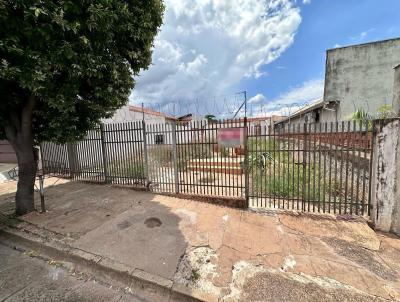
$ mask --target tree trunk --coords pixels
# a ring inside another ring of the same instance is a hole
[[[24,106],[20,112],[10,112],[10,122],[5,128],[5,132],[8,140],[12,146],[17,156],[18,166],[18,180],[16,196],[16,215],[22,215],[34,211],[34,185],[37,168],[37,161],[38,157],[35,151],[32,127],[32,115],[35,104],[35,97],[31,95],[25,103]]]
[[[37,167],[37,162],[34,154],[33,143],[25,142],[26,146],[23,146],[20,150],[16,150],[18,162],[18,180],[16,196],[16,215],[23,215],[30,212],[34,211],[34,184],[36,175]]]

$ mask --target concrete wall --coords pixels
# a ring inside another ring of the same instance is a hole
[[[393,94],[393,110],[399,117],[400,115],[400,65],[397,65],[394,69],[394,75]]]
[[[362,108],[371,114],[375,114],[378,108],[385,104],[392,104],[394,76],[394,67],[400,63],[400,39],[394,39],[383,41],[329,50],[327,51],[324,98],[325,101],[340,101],[338,116],[338,120],[345,120],[350,115],[358,109]]]
[[[374,139],[372,168],[371,191],[371,201],[372,205],[371,218],[377,230],[389,232],[393,232],[400,236],[400,119],[393,119],[395,120],[383,121],[375,127],[376,134]]]

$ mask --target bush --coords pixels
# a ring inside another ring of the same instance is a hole
[[[322,200],[325,190],[324,186],[321,182],[320,167],[318,162],[307,163],[304,166],[293,161],[292,155],[292,151],[288,151],[289,147],[287,142],[282,142],[272,139],[267,139],[257,140],[251,139],[249,142],[249,165],[250,175],[252,182],[251,187],[252,193],[258,196],[292,198],[304,198],[305,200],[316,201]],[[266,165],[260,165],[259,157],[263,153],[266,160]]]
[[[135,179],[145,179],[144,166],[142,163],[138,162],[132,162],[130,161],[132,160],[124,158],[126,159],[121,159],[108,164],[108,175],[111,177],[127,177]]]

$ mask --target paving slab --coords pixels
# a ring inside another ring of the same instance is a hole
[[[122,291],[110,288],[110,285],[99,284],[95,279],[83,278],[79,275],[72,273],[65,269],[12,249],[4,245],[0,244],[0,300],[9,302],[32,301],[58,301],[68,301],[72,302],[81,301],[112,302],[122,301],[141,302],[145,301]]]
[[[257,213],[194,201],[102,185],[74,182],[68,182],[47,189],[46,200],[49,210],[46,214],[32,213],[22,217],[25,224],[18,224],[32,232],[42,232],[45,238],[53,236],[58,240],[91,255],[101,262],[115,260],[122,268],[150,278],[163,278],[166,287],[193,295],[207,301],[260,301],[261,296],[266,295],[264,301],[277,301],[284,299],[291,301],[315,301],[319,297],[325,297],[327,301],[363,301],[400,300],[400,239],[386,234],[377,234],[370,228],[365,220],[350,217],[277,212],[268,211]],[[0,195],[0,207],[10,202],[10,194]]]
[[[172,279],[179,261],[185,251],[187,244],[179,228],[179,224],[180,218],[160,204],[156,203],[150,206],[151,200],[147,206],[139,207],[122,212],[119,216],[104,223],[100,226],[80,237],[73,245],[81,249],[108,257],[119,261],[128,265],[162,277]]]

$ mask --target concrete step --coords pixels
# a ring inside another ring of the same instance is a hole
[[[218,167],[222,168],[227,167],[242,167],[242,163],[238,162],[216,162],[218,161],[210,162],[202,162],[194,161],[190,161],[187,163],[191,166],[206,167]]]
[[[188,169],[192,171],[203,172],[210,172],[217,173],[232,174],[239,175],[244,173],[243,169],[240,167],[228,167],[204,166],[196,166],[190,165],[189,164]]]
[[[204,166],[208,167],[212,166],[219,167],[241,167],[243,162],[244,162],[244,158],[239,158],[241,157],[235,158],[217,158],[213,157],[215,158],[197,159],[193,159],[188,162],[189,165],[194,166]]]

